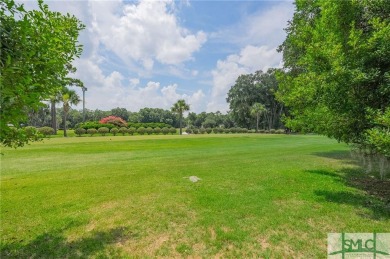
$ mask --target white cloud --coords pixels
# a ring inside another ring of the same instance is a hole
[[[186,29],[180,26],[175,15],[171,10],[175,8],[175,2],[170,0],[162,1],[155,1],[141,0],[140,2],[131,4],[125,3],[121,4],[121,12],[118,11],[119,6],[103,1],[95,2],[91,2],[94,15],[94,30],[99,36],[100,40],[106,48],[113,52],[126,63],[133,62],[138,62],[147,70],[152,70],[155,60],[162,64],[177,65],[181,63],[192,59],[193,53],[199,50],[207,38],[205,32],[199,31],[193,34]]]

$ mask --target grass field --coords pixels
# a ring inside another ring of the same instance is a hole
[[[145,136],[88,137],[54,138],[19,149],[2,149],[1,170],[1,258],[75,258],[79,257],[116,258],[150,257],[259,258],[326,258],[327,248],[326,238],[328,232],[390,232],[390,206],[383,193],[375,192],[375,180],[368,177],[360,179],[360,170],[350,159],[348,148],[332,140],[317,136],[236,134],[232,135]],[[197,176],[203,180],[195,183],[189,181],[188,176]]]

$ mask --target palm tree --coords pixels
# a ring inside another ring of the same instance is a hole
[[[256,116],[256,132],[258,132],[259,119],[262,114],[266,111],[266,109],[264,105],[259,103],[254,103],[251,107],[250,112],[252,116]]]
[[[181,99],[176,102],[171,109],[173,113],[174,112],[176,113],[180,116],[179,117],[180,135],[182,135],[182,120],[183,114],[185,111],[189,111],[190,109],[189,105],[186,103],[184,99]]]
[[[80,98],[74,90],[71,90],[67,88],[64,88],[62,92],[62,96],[63,108],[64,116],[63,121],[64,125],[64,137],[67,137],[67,127],[66,123],[67,119],[67,115],[70,109],[71,104],[72,105],[76,105],[81,101]]]

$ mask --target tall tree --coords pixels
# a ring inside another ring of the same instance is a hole
[[[79,33],[84,27],[77,18],[68,14],[64,15],[58,12],[51,12],[42,0],[38,1],[38,10],[26,11],[23,6],[12,0],[2,0],[0,4],[0,67],[1,71],[0,80],[0,118],[0,141],[2,145],[15,147],[22,146],[30,140],[35,140],[28,137],[23,130],[21,123],[27,121],[27,110],[32,109],[36,110],[43,105],[42,101],[47,100],[58,92],[63,84],[70,80],[68,73],[76,71],[71,65],[75,58],[81,55],[82,47],[77,40]]]
[[[189,105],[186,103],[184,99],[181,99],[176,102],[171,109],[171,110],[179,115],[179,121],[180,135],[182,135],[182,126],[183,114],[185,111],[189,111],[190,109]]]
[[[71,89],[64,88],[62,93],[63,111],[63,121],[64,133],[64,137],[67,137],[67,115],[70,109],[71,105],[77,105],[81,100],[80,98],[74,90],[69,90]]]
[[[329,136],[343,142],[360,144],[366,141],[366,131],[376,126],[375,117],[384,113],[390,105],[390,10],[390,1],[386,0],[368,1],[353,1],[349,0],[341,1],[315,0],[309,1],[297,0],[295,13],[286,30],[288,34],[280,49],[283,53],[284,66],[287,72],[279,74],[279,99],[290,108],[291,115],[287,122],[289,127],[299,130],[306,130]]]
[[[256,132],[258,132],[259,120],[261,115],[266,112],[266,109],[264,105],[259,103],[254,103],[251,107],[251,111],[250,109],[251,115],[256,117]]]

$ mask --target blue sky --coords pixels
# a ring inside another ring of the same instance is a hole
[[[65,13],[69,12],[79,18],[86,26],[79,39],[84,46],[84,52],[81,58],[73,62],[78,70],[75,76],[83,81],[88,90],[86,94],[86,108],[108,110],[117,107],[123,107],[131,111],[137,111],[144,107],[169,109],[178,99],[184,99],[190,104],[191,110],[198,113],[203,111],[212,112],[218,111],[227,112],[226,94],[239,75],[281,66],[282,55],[275,50],[284,41],[285,35],[284,29],[294,13],[294,4],[290,1],[169,1],[145,0],[137,1],[46,1],[51,9]],[[27,0],[26,7],[34,8],[35,3]]]

